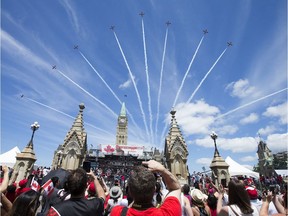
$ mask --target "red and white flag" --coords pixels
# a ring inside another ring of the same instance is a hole
[[[49,196],[54,190],[54,188],[53,183],[51,179],[50,179],[42,186],[44,193],[48,194],[46,195]]]
[[[33,176],[31,183],[31,189],[37,192],[40,190],[40,186],[38,182],[34,179],[34,178]]]

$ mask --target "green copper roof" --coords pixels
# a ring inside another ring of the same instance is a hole
[[[123,101],[121,110],[120,115],[121,116],[125,116],[126,118],[126,111],[125,104]]]

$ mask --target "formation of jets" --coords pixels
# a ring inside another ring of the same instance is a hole
[[[233,45],[232,42],[227,42],[227,45],[228,47]]]
[[[208,32],[207,28],[206,30],[205,28],[203,31],[204,34],[207,34]]]
[[[52,69],[56,69],[56,65],[54,65],[53,64]]]

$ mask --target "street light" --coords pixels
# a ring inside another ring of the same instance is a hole
[[[39,129],[40,125],[39,126],[38,122],[35,122],[32,124],[31,125],[32,134],[29,144],[27,145],[33,149],[33,140],[35,131]]]
[[[212,133],[210,135],[214,142],[215,152],[214,153],[214,157],[216,154],[219,155],[219,152],[217,147],[216,140],[218,136],[213,130]]]

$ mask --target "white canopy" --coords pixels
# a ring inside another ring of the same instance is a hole
[[[283,169],[279,170],[275,170],[275,172],[279,175],[283,176],[284,174],[284,176],[288,176],[288,170],[286,169]]]
[[[228,156],[225,160],[225,161],[229,166],[228,171],[229,169],[230,176],[236,176],[243,175],[241,176],[247,175],[245,176],[253,177],[258,179],[259,177],[259,173],[252,171],[236,162],[230,157]]]
[[[16,157],[17,153],[20,153],[20,151],[18,147],[17,146],[12,149],[0,155],[0,164],[3,165],[7,165],[9,167],[13,168],[13,167],[16,162]]]

